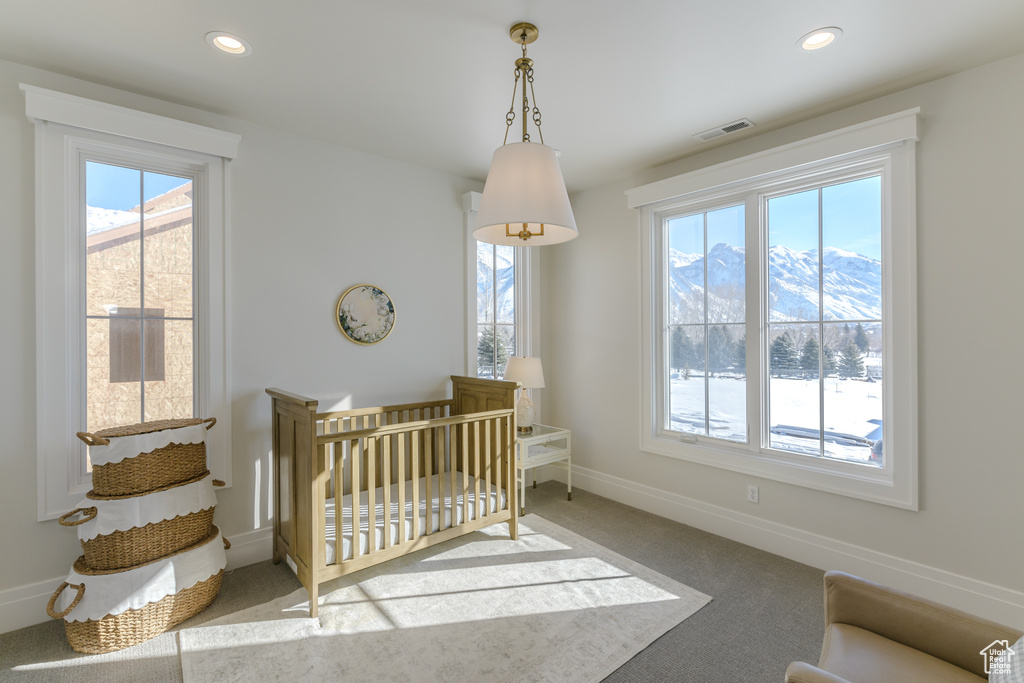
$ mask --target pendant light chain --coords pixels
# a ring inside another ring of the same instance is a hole
[[[537,129],[541,144],[544,144],[543,133],[541,127],[541,113],[537,105],[534,87],[533,64],[532,60],[527,57],[527,50],[526,43],[522,43],[522,58],[516,61],[515,76],[511,105],[506,115],[506,131],[502,145],[507,144],[509,131],[516,118],[515,109],[516,95],[521,77],[523,81],[522,112],[523,120],[522,142],[531,142],[530,134],[527,127],[528,119],[532,118],[533,122]],[[530,105],[530,98],[533,102],[532,111]],[[527,82],[529,86],[529,93],[527,93]]]
[[[528,93],[526,88],[528,79],[532,81],[532,68],[525,68],[523,86],[522,109],[522,142],[531,142],[527,126],[528,125],[529,105]],[[523,61],[526,61],[525,55],[526,49],[524,44],[523,49],[524,56]]]
[[[533,121],[537,129],[541,144],[544,144],[542,128],[541,127],[541,113],[537,105],[536,98],[533,85],[534,81],[533,76],[533,69],[531,68],[528,73],[527,78],[530,85],[530,91],[534,106],[532,111]]]

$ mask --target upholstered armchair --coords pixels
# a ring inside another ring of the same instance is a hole
[[[830,571],[825,574],[825,633],[818,667],[802,662],[793,662],[787,670],[786,683],[876,683],[884,681],[907,683],[978,682],[987,680],[983,651],[995,641],[1007,641],[1011,645],[1022,636],[1021,632],[955,609],[840,572]]]

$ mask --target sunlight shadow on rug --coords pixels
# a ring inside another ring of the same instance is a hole
[[[308,597],[303,589],[283,598],[178,633],[184,681],[288,680],[302,676],[322,676],[352,680],[462,680],[484,677],[498,681],[597,681],[710,601],[708,597],[533,514],[520,521],[520,540],[511,541],[503,524],[321,585],[320,619],[308,618]]]

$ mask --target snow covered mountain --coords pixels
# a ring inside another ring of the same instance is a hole
[[[879,319],[881,315],[881,261],[852,252],[826,246],[821,264],[825,320],[846,320]],[[817,250],[797,252],[783,245],[769,248],[769,308],[772,322],[816,319],[818,307],[819,266]],[[708,306],[715,322],[737,322],[742,318],[745,276],[745,255],[743,249],[724,244],[717,244],[709,251],[707,260]],[[670,306],[678,312],[680,322],[699,322],[694,316],[703,317],[705,261],[702,254],[687,254],[669,250]]]
[[[514,296],[514,272],[513,249],[509,247],[499,247],[495,249],[492,245],[477,241],[477,261],[478,321],[514,322],[515,303]],[[497,319],[492,319],[492,310],[487,310],[493,294],[491,290],[492,283],[491,272],[492,266],[494,270],[494,287],[497,292]]]

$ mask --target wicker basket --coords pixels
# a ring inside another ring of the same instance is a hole
[[[76,651],[89,654],[101,654],[120,650],[146,641],[159,635],[176,625],[197,614],[210,605],[219,593],[223,576],[223,569],[219,569],[208,578],[138,609],[129,609],[117,615],[110,614],[98,620],[72,621],[65,620],[65,631],[70,645]],[[75,609],[86,593],[87,582],[74,586],[65,581],[51,597],[47,605],[47,614],[53,618],[64,618]],[[56,600],[68,586],[77,589],[77,595],[68,607],[59,613],[55,611]],[[116,572],[90,569],[85,566],[84,558],[80,557],[75,563],[73,570],[86,577]],[[231,547],[227,539],[223,539],[225,549]],[[219,533],[214,526],[215,531],[207,542]]]
[[[100,464],[93,463],[92,472],[93,490],[97,495],[106,496],[132,495],[151,491],[190,480],[202,475],[206,470],[206,441],[198,443],[170,443],[165,446],[115,462]],[[106,429],[95,433],[78,432],[77,436],[90,447],[108,446],[113,438],[135,436],[207,423],[207,430],[215,426],[216,418],[205,419],[164,420]]]
[[[93,570],[117,570],[144,564],[169,555],[200,542],[210,536],[215,507],[205,509],[164,520],[96,536],[87,540],[79,537],[83,549],[85,566]],[[124,500],[146,496],[165,494],[186,485],[201,482],[209,473],[204,473],[203,477],[146,493],[132,496],[97,496],[91,490],[86,496],[97,503],[93,506],[78,508],[60,517],[58,521],[61,525],[71,527],[81,525],[103,515],[105,501]],[[223,486],[224,482],[212,479],[212,486]],[[82,518],[72,521],[67,521],[79,512]],[[146,501],[140,501],[140,505],[145,505]]]

